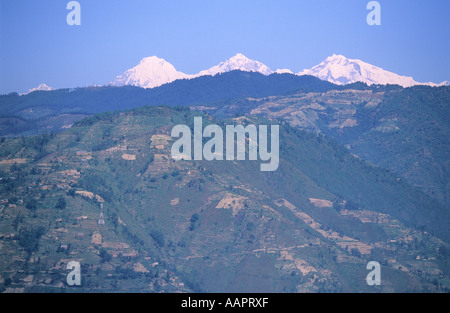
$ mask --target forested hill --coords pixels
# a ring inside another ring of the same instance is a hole
[[[205,105],[217,102],[247,97],[263,97],[284,94],[297,91],[312,92],[321,92],[338,87],[330,83],[323,81],[311,76],[299,76],[287,74],[275,74],[267,76],[257,73],[235,71],[214,76],[205,76],[190,80],[180,80],[152,89],[146,89],[128,86],[124,87],[91,87],[72,89],[63,89],[52,91],[39,91],[20,96],[16,93],[0,96],[0,116],[2,120],[0,131],[0,136],[13,136],[34,134],[42,130],[57,131],[62,127],[87,115],[109,111],[122,110],[147,105],[159,105],[180,106]],[[78,116],[73,114],[80,114],[84,116]]]

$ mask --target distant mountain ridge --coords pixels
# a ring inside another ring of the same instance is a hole
[[[201,71],[196,77],[208,75],[214,76],[215,75],[235,70],[239,70],[247,72],[258,72],[264,75],[269,75],[274,72],[267,66],[260,62],[252,60],[240,53],[238,53],[233,57],[207,70]]]
[[[203,70],[196,74],[187,74],[177,70],[173,65],[164,59],[156,56],[146,57],[141,60],[139,64],[119,75],[107,85],[115,87],[132,86],[150,89],[158,87],[178,80],[187,79],[192,79],[204,76],[213,76],[226,73],[237,70],[245,72],[259,73],[268,76],[274,74],[288,74],[300,76],[309,75],[339,85],[345,85],[358,82],[362,82],[368,85],[399,85],[406,88],[418,85],[425,85],[433,87],[446,86],[450,85],[450,81],[444,81],[440,83],[435,83],[431,82],[423,83],[415,81],[413,77],[403,76],[397,74],[383,69],[357,59],[349,59],[342,55],[338,55],[334,54],[312,68],[296,73],[289,69],[278,69],[274,71],[261,62],[250,59],[241,53],[237,53],[236,55],[208,69]],[[30,89],[20,95],[26,95],[35,91],[50,91],[55,89],[44,84],[40,84],[38,87]]]
[[[38,86],[34,88],[28,90],[27,92],[23,93],[23,95],[24,95],[37,91],[51,91],[55,90],[54,88],[46,85],[46,84],[43,83]]]
[[[272,71],[269,67],[262,63],[248,58],[244,55],[239,53],[233,57],[197,74],[190,75],[177,71],[174,66],[165,60],[155,56],[149,57],[142,59],[138,65],[128,70],[114,79],[110,84],[112,86],[133,86],[145,88],[154,88],[181,79],[190,79],[205,76],[213,76],[236,70],[260,73],[264,75],[279,74],[294,74],[291,69],[279,69]],[[412,77],[402,76],[367,63],[357,59],[349,59],[342,55],[333,54],[318,65],[295,74],[298,76],[309,75],[314,76],[320,79],[339,85],[344,85],[358,82],[362,82],[371,85],[375,84],[384,85],[390,84],[399,85],[403,87],[409,87],[417,85],[440,86],[446,86],[450,84],[448,81],[438,84],[430,82],[426,83],[422,83],[415,81]]]
[[[415,81],[412,77],[402,76],[385,70],[381,68],[367,63],[357,59],[349,59],[342,55],[333,54],[318,65],[310,69],[306,69],[296,75],[311,75],[338,85],[343,85],[358,82],[363,82],[369,85],[376,84],[384,85],[389,84],[396,84],[405,87],[409,87],[417,85],[424,85],[435,86],[448,85],[448,82],[444,82],[439,84],[431,83],[422,83]]]
[[[156,56],[149,57],[142,59],[138,65],[128,70],[114,79],[110,84],[112,86],[133,86],[145,88],[154,88],[181,79],[190,79],[205,76],[216,76],[214,75],[230,72],[236,70],[240,70],[246,72],[256,72],[265,75],[269,75],[274,73],[270,68],[260,62],[249,59],[242,54],[239,53],[229,59],[209,69],[201,71],[197,74],[191,75],[177,71],[174,66],[165,60]]]

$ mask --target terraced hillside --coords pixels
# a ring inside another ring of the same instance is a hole
[[[450,287],[449,214],[441,204],[388,171],[369,165],[326,137],[301,131],[285,123],[280,130],[280,168],[274,172],[261,172],[257,161],[174,161],[170,156],[172,126],[179,124],[192,125],[194,116],[200,114],[185,108],[144,107],[120,113],[107,113],[82,120],[69,129],[56,134],[1,140],[0,229],[0,289],[5,292],[49,291],[228,292],[301,292],[326,291],[339,292],[448,291]],[[365,283],[367,262],[376,260],[382,264],[382,286],[370,287]],[[79,261],[82,266],[82,287],[70,287],[66,283],[68,261]],[[205,115],[204,123],[268,123],[266,119],[256,116],[217,121]]]
[[[433,88],[421,86],[405,89],[392,87],[373,86],[373,88],[332,90],[325,92],[299,92],[294,94],[259,98],[247,98],[229,102],[206,111],[219,117],[241,115],[254,115],[287,122],[292,126],[301,129],[324,134],[348,148],[351,153],[378,166],[392,170],[448,207],[450,203],[449,167],[450,153],[449,147],[450,129],[449,119],[450,113],[450,87]]]

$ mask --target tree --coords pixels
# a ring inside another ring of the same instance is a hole
[[[56,208],[60,210],[64,210],[66,208],[67,204],[65,198],[61,196],[58,200],[56,206]]]
[[[33,199],[32,199],[26,204],[26,208],[33,212],[35,212],[37,209],[38,204],[37,200]]]
[[[190,221],[190,225],[189,230],[191,231],[195,230],[196,226],[197,223],[200,217],[199,216],[196,212],[195,214],[193,214]]]
[[[163,247],[165,242],[164,235],[160,230],[152,230],[150,234],[151,236],[160,247]]]
[[[101,262],[103,263],[108,262],[111,260],[112,256],[109,254],[108,253],[106,249],[102,248],[100,251]]]
[[[360,251],[356,248],[352,248],[351,251],[351,255],[357,257],[361,257],[361,255]]]
[[[44,227],[42,226],[38,226],[40,227],[29,229],[20,229],[18,244],[31,256],[32,253],[38,250],[39,246],[39,241],[42,236],[46,231]]]

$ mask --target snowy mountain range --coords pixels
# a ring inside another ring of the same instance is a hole
[[[165,60],[154,56],[142,59],[138,65],[118,76],[109,84],[112,86],[120,86],[129,85],[147,88],[152,88],[160,86],[164,84],[172,82],[179,79],[190,79],[202,76],[214,76],[221,73],[229,72],[234,70],[238,70],[250,72],[258,72],[265,75],[269,75],[273,73],[267,66],[257,61],[251,60],[246,57],[242,54],[238,54],[233,57],[209,69],[202,71],[197,74],[191,75],[177,71],[174,66]]]
[[[390,84],[396,84],[405,87],[410,87],[416,85],[424,85],[437,86],[439,84],[429,83],[420,83],[415,81],[412,77],[402,76],[385,70],[357,59],[349,59],[344,56],[334,54],[318,65],[310,69],[306,69],[296,75],[311,75],[323,80],[331,82],[338,85],[343,85],[358,82],[363,82],[368,85],[377,84],[383,85]],[[449,82],[444,82],[439,85],[447,85]]]
[[[154,56],[142,59],[138,65],[118,76],[109,84],[112,86],[120,86],[129,85],[147,88],[152,88],[181,79],[190,79],[202,76],[211,76],[236,70],[251,72],[257,72],[265,75],[289,73],[287,74],[294,74],[290,69],[281,69],[273,71],[267,66],[260,62],[248,58],[242,54],[239,53],[229,59],[209,69],[201,71],[197,74],[191,75],[177,71],[174,66],[165,60]],[[431,83],[422,83],[415,81],[412,77],[402,76],[356,59],[349,59],[344,56],[333,54],[318,65],[300,72],[295,75],[311,75],[323,80],[331,82],[335,84],[342,85],[358,82],[363,82],[369,85],[376,84],[397,84],[404,87],[410,87],[416,85],[424,85],[435,86],[450,85],[447,81],[439,84]]]
[[[213,76],[235,70],[239,70],[249,72],[257,72],[264,75],[279,74],[294,74],[290,69],[279,69],[272,71],[269,67],[262,63],[248,58],[240,53],[219,64],[208,69],[192,75],[177,71],[175,67],[165,60],[156,56],[147,57],[142,59],[139,64],[116,77],[108,86],[133,86],[145,88],[153,88],[182,79],[191,79],[203,76]],[[367,63],[357,59],[349,59],[342,55],[334,54],[310,69],[306,69],[295,74],[299,76],[306,75],[310,75],[329,82],[339,85],[343,85],[358,82],[363,82],[368,85],[377,84],[383,85],[390,84],[396,84],[405,87],[409,87],[417,85],[440,86],[450,86],[450,81],[445,81],[438,84],[430,82],[422,83],[415,81],[412,77],[402,76]],[[36,91],[50,91],[55,89],[44,84],[41,84],[37,87],[29,90],[21,95],[24,95]]]

